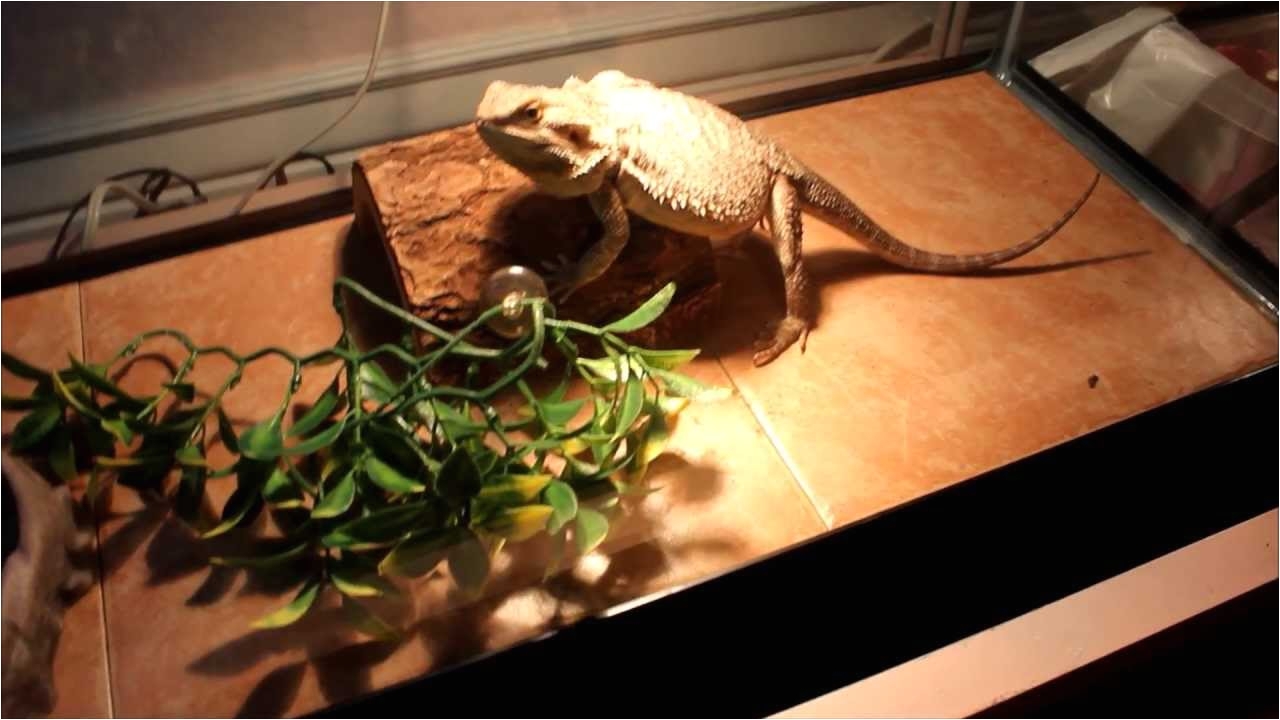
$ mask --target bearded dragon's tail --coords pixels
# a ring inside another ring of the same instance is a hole
[[[879,226],[845,195],[817,175],[810,172],[787,173],[795,187],[804,208],[826,222],[856,237],[864,238],[868,247],[881,257],[899,266],[930,272],[962,273],[983,269],[1004,263],[1031,252],[1045,242],[1066,224],[1082,206],[1097,185],[1101,175],[1096,175],[1088,189],[1064,215],[1051,226],[1030,239],[1006,249],[987,253],[963,255],[953,255],[930,252],[910,246]]]

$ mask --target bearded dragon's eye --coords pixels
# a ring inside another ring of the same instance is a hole
[[[523,111],[523,116],[527,119],[534,121],[540,120],[541,112],[539,108],[535,106],[528,106]]]

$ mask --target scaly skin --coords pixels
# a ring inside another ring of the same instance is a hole
[[[895,265],[928,272],[965,273],[1004,263],[1034,250],[1058,231],[1080,208],[1098,184],[1098,175],[1077,202],[1053,225],[1028,240],[996,252],[967,255],[947,255],[920,250],[894,237],[864,214],[853,201],[770,140],[755,133],[738,118],[711,103],[610,70],[598,74],[587,82],[571,77],[560,88],[492,82],[475,113],[478,133],[494,153],[530,178],[547,193],[564,197],[587,196],[604,227],[603,237],[575,262],[567,261],[552,269],[553,295],[560,300],[603,273],[617,257],[629,239],[628,212],[674,230],[715,240],[739,235],[767,220],[786,286],[786,317],[762,333],[753,360],[757,366],[769,363],[807,334],[811,319],[807,296],[808,282],[801,255],[803,210],[861,240],[870,250]]]

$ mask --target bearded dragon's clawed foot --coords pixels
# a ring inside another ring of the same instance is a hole
[[[771,362],[802,338],[807,338],[809,327],[802,319],[792,316],[787,317],[763,331],[756,341],[754,347],[753,364],[758,367],[765,365]]]
[[[550,298],[555,302],[562,303],[581,286],[580,275],[578,264],[561,253],[555,260],[548,260],[541,263],[545,273],[545,280]]]

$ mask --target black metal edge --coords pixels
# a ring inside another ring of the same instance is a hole
[[[1030,611],[1277,507],[1277,368],[1272,367],[1214,386],[937,492],[909,504],[608,617],[593,618],[452,668],[320,710],[310,717],[484,716],[631,717],[695,716],[764,717],[845,686]]]
[[[338,216],[352,211],[352,191],[345,188],[263,210],[152,236],[124,244],[71,255],[46,263],[12,269],[0,274],[0,296],[5,299],[44,290],[62,284],[88,280],[188,253]],[[981,70],[988,53],[972,53],[964,56],[921,63],[868,74],[840,81],[809,86],[724,105],[732,111],[746,117],[787,110],[853,96],[886,91],[909,84],[932,81]]]
[[[1049,107],[1085,141],[1104,152],[1136,176],[1143,187],[1126,189],[1141,195],[1155,194],[1179,209],[1183,228],[1210,239],[1225,256],[1230,268],[1275,307],[1278,293],[1277,268],[1232,227],[1217,221],[1222,215],[1215,217],[1215,212],[1204,205],[1118,135],[1031,67],[1027,61],[1018,61],[1012,68],[1010,79],[1017,88]],[[1264,189],[1269,185],[1264,179],[1258,186]]]
[[[204,224],[161,233],[118,245],[72,254],[49,262],[12,269],[0,274],[0,297],[5,299],[36,292],[67,283],[84,281],[197,251],[248,239],[343,215],[352,211],[352,196],[349,189],[343,188],[288,203],[217,220]]]

